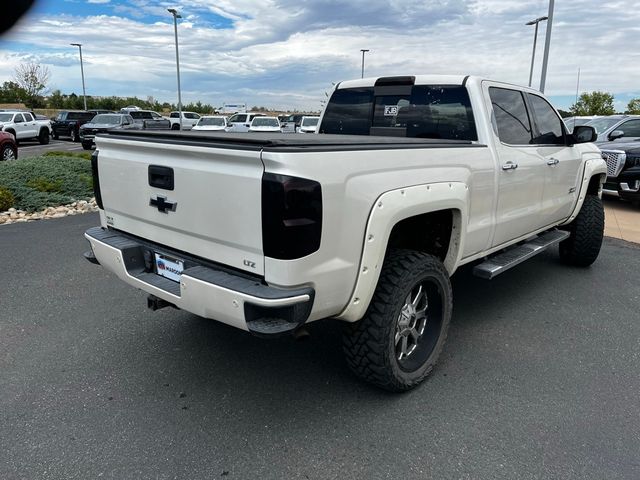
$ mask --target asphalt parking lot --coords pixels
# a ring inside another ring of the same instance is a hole
[[[312,326],[310,338],[302,342],[287,338],[267,341],[178,310],[147,311],[144,292],[133,290],[99,267],[85,262],[83,231],[99,222],[95,214],[0,227],[0,433],[0,479],[178,478],[293,479],[553,479],[640,479],[640,247],[608,238],[599,259],[591,269],[568,268],[558,263],[555,252],[545,253],[490,282],[472,277],[466,268],[454,275],[454,315],[447,345],[433,376],[417,390],[400,396],[381,392],[358,381],[346,369],[339,346],[339,325],[330,321]]]
[[[37,140],[21,141],[18,147],[18,159],[38,156],[50,151],[82,152],[83,148],[80,143],[76,143],[66,140],[57,140],[51,139],[48,145],[40,145]]]

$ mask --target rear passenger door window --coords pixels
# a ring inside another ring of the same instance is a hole
[[[532,133],[531,124],[523,96],[521,92],[519,91],[495,87],[489,87],[489,94],[495,118],[498,136],[501,142],[512,145],[528,145],[532,143]]]
[[[536,132],[532,141],[536,144],[543,145],[565,145],[564,132],[562,126],[562,121],[555,111],[547,101],[541,97],[528,93],[527,96],[531,105],[535,120]]]

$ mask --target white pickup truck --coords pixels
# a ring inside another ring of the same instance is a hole
[[[23,111],[0,111],[0,130],[4,131],[11,134],[15,137],[16,141],[20,141],[33,139],[38,140],[40,144],[49,144],[52,129],[50,120],[37,120],[32,113]]]
[[[433,368],[442,349],[452,312],[451,276],[462,265],[473,263],[475,274],[487,280],[556,243],[563,262],[586,267],[597,259],[603,238],[604,216],[600,197],[607,166],[592,141],[597,137],[591,127],[577,126],[571,135],[552,105],[536,90],[474,77],[431,75],[361,79],[337,84],[322,115],[317,135],[120,132],[97,137],[92,165],[101,225],[85,232],[92,249],[84,255],[132,285],[149,293],[148,305],[154,309],[170,305],[264,336],[295,332],[309,322],[333,317],[345,322],[343,345],[349,367],[362,378],[389,391],[405,391],[420,383]]]

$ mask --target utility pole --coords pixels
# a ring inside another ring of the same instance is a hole
[[[371,51],[368,49],[363,49],[359,50],[362,52],[362,63],[361,74],[361,78],[364,78],[364,73],[365,53]]]
[[[178,98],[178,102],[179,120],[180,130],[182,130],[182,124],[183,120],[182,115],[181,89],[180,82],[179,51],[178,44],[177,21],[178,18],[182,18],[175,8],[171,8],[166,9],[173,15],[174,24],[175,42],[176,56],[177,76]]]
[[[552,28],[553,17],[554,7],[554,0],[549,0],[548,18],[546,32],[545,45],[541,77],[540,86],[540,91],[544,93],[546,81],[547,70]]]
[[[72,43],[71,46],[77,46],[79,49],[80,60],[81,70],[82,81],[83,93],[83,97],[84,109],[86,112],[87,108],[86,93],[83,66],[82,48],[82,44],[76,43]]]

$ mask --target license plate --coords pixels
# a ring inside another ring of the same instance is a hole
[[[179,282],[184,268],[184,261],[162,254],[155,253],[156,273],[159,275],[174,281]]]

